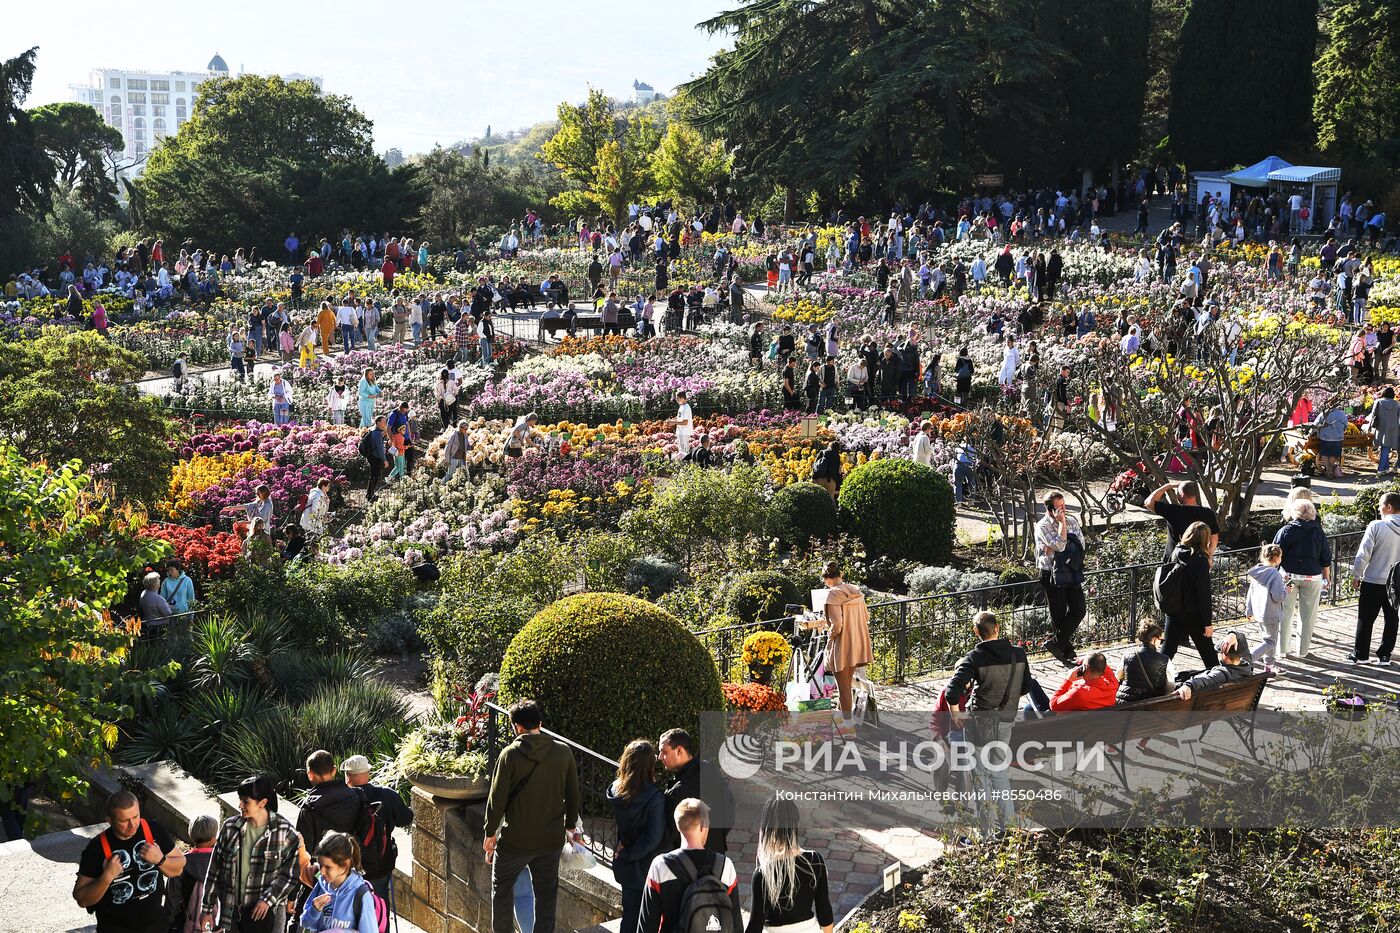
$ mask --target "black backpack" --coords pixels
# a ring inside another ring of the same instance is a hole
[[[723,856],[715,852],[710,873],[700,876],[690,857],[682,852],[664,858],[681,879],[689,881],[682,899],[679,912],[680,923],[674,928],[680,933],[740,933],[735,922],[732,899],[722,881],[721,872],[726,860]],[[684,871],[676,872],[677,865]]]
[[[367,431],[362,437],[358,446],[358,451],[361,456],[367,459],[373,459],[373,451],[370,438],[370,432]]]
[[[360,846],[363,871],[366,878],[379,878],[393,870],[396,852],[393,846],[387,824],[379,814],[379,808],[363,797],[363,803],[351,832]]]
[[[1158,567],[1154,576],[1153,589],[1154,601],[1159,611],[1168,616],[1180,616],[1186,608],[1185,592],[1187,573],[1186,563],[1180,560],[1174,560]]]

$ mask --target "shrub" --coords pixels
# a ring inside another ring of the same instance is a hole
[[[725,545],[765,531],[769,524],[767,504],[762,496],[767,477],[764,469],[738,464],[728,471],[688,466],[657,491],[650,503],[626,514],[621,523],[622,530],[644,546],[677,560],[688,568],[693,568],[704,556],[723,549]]]
[[[802,602],[801,593],[797,585],[790,577],[778,571],[767,570],[744,573],[734,578],[727,588],[725,600],[726,611],[744,622],[755,622],[780,618],[786,605]]]
[[[373,555],[338,566],[314,560],[288,575],[284,562],[274,556],[263,561],[240,561],[232,577],[220,585],[213,602],[241,615],[265,613],[296,620],[297,639],[304,644],[365,644],[381,624],[381,619],[398,611],[416,588],[416,579],[405,565],[393,557]]]
[[[878,459],[859,466],[848,475],[841,488],[839,499],[841,521],[861,539],[873,556],[885,556],[896,560],[908,559],[931,565],[946,564],[951,557],[955,516],[951,485],[943,476],[929,467],[903,459]]]
[[[657,555],[647,555],[634,559],[629,563],[624,578],[624,587],[628,593],[651,599],[656,599],[670,592],[680,582],[681,570],[679,565]]]
[[[590,593],[563,598],[537,613],[511,642],[501,667],[500,694],[505,703],[528,697],[541,703],[547,727],[605,755],[616,756],[628,741],[641,736],[653,738],[672,726],[697,731],[701,712],[724,710],[719,676],[710,653],[674,616],[641,599],[617,593]]]
[[[786,546],[806,546],[811,539],[826,540],[836,533],[837,512],[835,503],[825,489],[811,482],[796,482],[783,487],[775,493],[770,504],[772,527],[770,532]]]
[[[1367,526],[1367,521],[1358,516],[1328,513],[1323,515],[1321,521],[1323,529],[1328,535],[1336,535],[1364,531]]]
[[[1037,573],[1020,567],[1010,567],[1003,570],[997,577],[997,582],[1006,589],[1001,590],[993,599],[993,603],[999,606],[1011,606],[1024,605],[1033,601],[1036,593],[1039,589],[1039,578]]]
[[[941,593],[949,593],[995,586],[1000,582],[995,574],[982,571],[966,571],[952,567],[923,567],[909,573],[904,579],[910,596],[920,596]]]

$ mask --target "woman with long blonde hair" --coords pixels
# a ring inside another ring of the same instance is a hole
[[[829,894],[826,868],[821,854],[801,848],[799,837],[799,811],[794,801],[774,796],[766,803],[761,817],[756,867],[752,878],[752,911],[745,933],[833,933],[834,915]]]

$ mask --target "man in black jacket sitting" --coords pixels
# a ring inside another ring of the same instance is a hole
[[[735,807],[733,795],[723,774],[716,765],[697,757],[698,747],[693,737],[684,729],[671,729],[661,735],[658,748],[662,765],[676,777],[665,792],[666,825],[661,847],[663,851],[679,848],[681,843],[680,831],[676,829],[674,816],[681,802],[690,798],[702,799],[710,808],[710,829],[705,849],[723,854],[727,849],[727,832],[733,827]]]

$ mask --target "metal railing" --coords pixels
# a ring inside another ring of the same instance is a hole
[[[617,843],[617,827],[607,793],[615,778],[620,763],[544,727],[542,732],[567,746],[574,754],[578,770],[581,799],[580,812],[584,843],[603,866],[610,866]],[[515,737],[509,711],[488,701],[487,728],[489,771],[494,776],[498,755]]]
[[[1045,654],[1038,646],[1053,633],[1045,593],[1037,580],[963,591],[897,599],[869,605],[873,661],[868,670],[873,681],[895,684],[947,672],[977,643],[969,623],[974,613],[988,609],[999,616],[1002,635],[1024,645],[1032,655]],[[1159,563],[1145,563],[1086,571],[1084,586],[1087,614],[1074,639],[1078,645],[1110,645],[1131,640],[1141,619],[1161,619],[1153,599],[1153,578]],[[1248,570],[1258,562],[1256,547],[1217,552],[1212,568],[1212,594],[1216,625],[1243,618]],[[745,680],[738,668],[744,639],[757,630],[791,631],[791,617],[706,629],[695,633],[714,656],[722,678]],[[1351,560],[1361,539],[1362,531],[1327,536],[1332,549],[1331,584],[1326,598],[1330,606],[1353,600],[1357,587],[1351,576]]]

